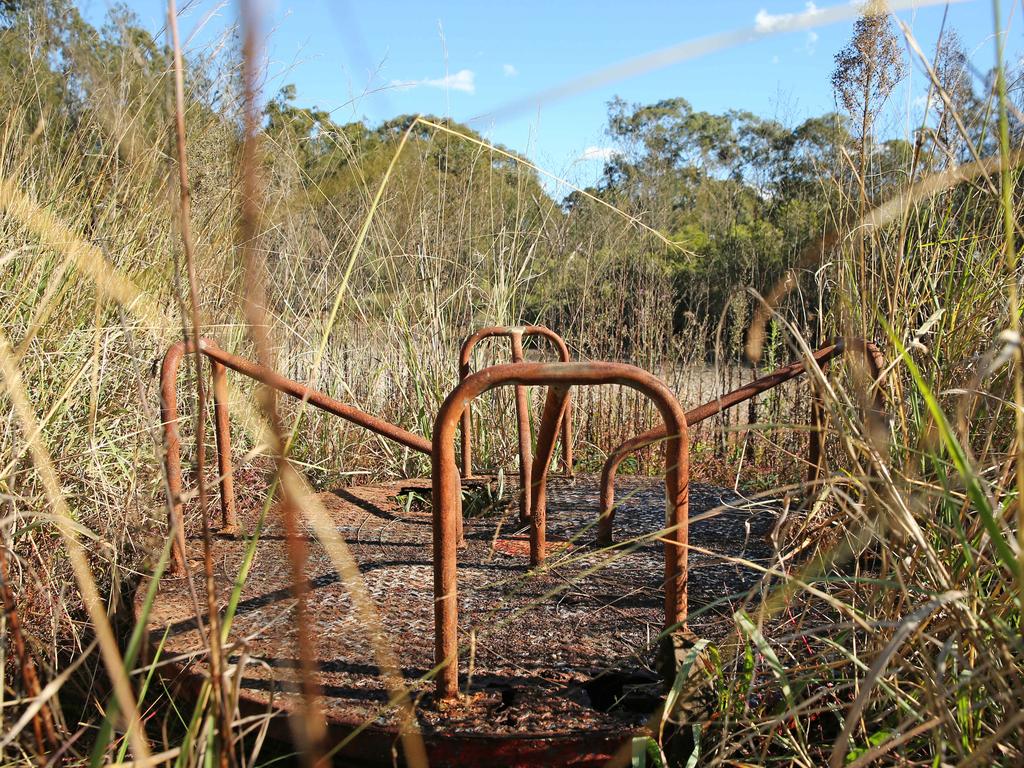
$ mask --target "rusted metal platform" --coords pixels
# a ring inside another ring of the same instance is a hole
[[[613,547],[596,545],[600,491],[598,477],[550,478],[547,501],[548,557],[542,570],[529,568],[529,528],[519,525],[515,482],[504,489],[505,503],[474,516],[467,505],[464,548],[459,553],[459,679],[466,696],[457,706],[438,707],[430,674],[435,660],[432,534],[429,479],[351,488],[320,494],[320,499],[355,557],[407,684],[417,698],[416,715],[432,765],[486,766],[539,765],[601,765],[642,726],[657,705],[662,683],[654,669],[655,641],[664,624],[664,553],[656,534],[666,521],[663,479],[620,478]],[[357,619],[346,585],[322,547],[310,536],[307,572],[311,589],[309,607],[325,713],[342,761],[391,765],[397,746],[398,716],[392,708],[364,626]],[[289,566],[280,518],[270,510],[231,631],[231,664],[244,663],[240,699],[248,713],[285,712],[299,708],[299,662]],[[766,565],[774,553],[769,539],[780,507],[748,500],[729,490],[690,483],[690,545]],[[165,577],[147,624],[153,647],[169,628],[162,656],[162,675],[193,688],[209,673],[186,579]],[[727,631],[732,607],[760,582],[758,569],[695,550],[689,556],[690,629],[700,637],[714,639]],[[244,556],[246,538],[219,537],[215,544],[216,584],[224,607]],[[185,552],[193,572],[201,572],[202,543],[191,537]],[[245,534],[254,531],[258,510],[238,508],[238,523]],[[284,717],[275,717],[282,735],[287,733]],[[136,610],[140,610],[145,588],[138,590]],[[408,489],[418,493],[409,506]]]

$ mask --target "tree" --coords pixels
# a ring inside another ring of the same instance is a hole
[[[683,328],[691,317],[718,317],[742,285],[766,292],[802,252],[808,240],[820,231],[836,185],[828,183],[840,145],[850,138],[839,115],[828,115],[806,121],[795,129],[745,111],[732,110],[719,114],[695,110],[685,98],[670,98],[649,105],[631,104],[617,98],[609,104],[608,133],[617,146],[596,189],[587,190],[659,231],[665,239],[652,238],[640,245],[637,256],[662,266],[674,284],[676,328]],[[592,238],[601,215],[582,195],[570,195],[563,203],[572,231],[582,238]]]

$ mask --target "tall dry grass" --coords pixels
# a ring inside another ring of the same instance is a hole
[[[639,257],[652,235],[632,220],[595,204],[586,240],[551,201],[532,198],[533,169],[513,162],[511,195],[507,167],[491,162],[494,150],[459,131],[420,124],[426,139],[397,134],[383,158],[360,158],[342,135],[330,139],[351,164],[348,198],[333,198],[305,165],[300,144],[259,134],[248,158],[239,139],[246,101],[238,58],[222,50],[192,52],[177,108],[172,60],[143,56],[128,45],[111,61],[76,52],[91,81],[84,107],[72,118],[58,109],[40,113],[26,95],[38,82],[7,90],[0,132],[0,296],[3,423],[0,427],[0,491],[5,573],[42,693],[25,689],[16,645],[2,645],[4,762],[23,763],[163,761],[184,765],[260,761],[262,733],[242,739],[225,691],[204,692],[196,702],[178,702],[139,659],[140,635],[126,615],[126,597],[141,577],[166,568],[168,549],[156,362],[167,346],[195,328],[235,350],[417,433],[428,434],[438,405],[457,379],[456,352],[463,337],[479,325],[541,321],[560,331],[580,358],[625,360],[661,374],[689,407],[752,377],[738,361],[750,323],[763,323],[758,363],[762,370],[809,351],[804,338],[867,328],[890,358],[886,387],[892,420],[883,434],[872,433],[859,414],[869,383],[855,364],[817,376],[828,414],[830,474],[824,483],[793,499],[812,513],[805,561],[775,563],[727,642],[705,651],[715,673],[685,693],[704,698],[697,765],[1021,764],[1024,653],[1020,631],[1024,568],[1017,457],[1024,448],[1020,372],[1017,151],[1005,117],[999,120],[999,153],[971,171],[924,179],[910,168],[904,195],[868,214],[871,225],[838,232],[830,251],[802,265],[802,295],[762,302],[737,286],[726,315],[673,328],[672,286],[657,261]],[[427,473],[425,461],[330,417],[283,401],[261,412],[253,387],[233,379],[233,412],[250,415],[236,445],[240,483],[258,504],[280,484],[306,510],[309,488]],[[777,426],[806,423],[809,401],[805,384],[762,398],[755,414],[730,414],[696,435],[697,477],[762,489],[797,482],[804,434]],[[577,395],[580,470],[595,471],[609,447],[651,425],[650,408],[611,387]],[[482,463],[512,468],[512,400],[499,392],[480,404],[476,446]],[[476,171],[465,179],[421,173],[423,154],[439,147],[465,152]],[[181,205],[178,161],[169,160],[180,120],[188,166],[189,206]],[[194,368],[182,390],[183,433],[194,432],[197,384]],[[354,583],[359,574],[311,509],[309,521]],[[1002,77],[989,95],[994,114],[1012,114]],[[820,327],[795,322],[807,304],[824,307]],[[183,213],[194,229],[190,259],[181,246]],[[194,468],[202,441],[186,440],[185,462]],[[385,627],[378,637],[381,669],[389,669]],[[32,728],[44,711],[53,720],[53,735]],[[502,359],[503,351],[486,350],[477,365]],[[289,459],[270,471],[284,439]],[[652,458],[641,456],[632,469],[653,469]],[[253,206],[239,235],[242,201]],[[312,760],[318,735],[305,733]],[[405,701],[396,681],[391,703]]]

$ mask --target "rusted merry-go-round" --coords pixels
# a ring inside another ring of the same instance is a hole
[[[484,328],[467,338],[459,357],[460,380],[439,409],[430,441],[202,340],[198,352],[210,361],[219,477],[220,526],[213,543],[214,584],[220,610],[227,605],[240,570],[248,567],[223,653],[237,671],[239,708],[246,714],[301,713],[303,679],[286,529],[274,509],[236,503],[228,407],[228,368],[431,458],[431,477],[325,491],[312,499],[358,568],[359,588],[339,569],[338,548],[307,530],[305,630],[313,645],[316,690],[336,757],[345,764],[392,764],[403,759],[403,735],[415,729],[430,765],[603,765],[645,729],[674,670],[663,650],[679,638],[716,637],[725,631],[730,605],[756,586],[775,546],[768,541],[779,516],[778,502],[689,481],[688,437],[693,425],[813,369],[817,375],[836,357],[852,351],[878,386],[885,365],[873,343],[843,339],[686,413],[662,380],[634,366],[611,362],[572,362],[563,338],[543,326]],[[148,630],[151,652],[161,643],[159,673],[181,691],[198,691],[210,672],[202,629],[210,617],[198,611],[190,574],[199,571],[204,555],[202,536],[185,536],[184,513],[196,505],[183,485],[176,389],[180,363],[195,348],[178,342],[164,356],[161,384],[173,557],[147,615],[144,583],[137,592],[135,609]],[[571,387],[622,384],[651,399],[663,423],[611,450],[600,476],[573,476]],[[513,385],[519,432],[519,479],[507,481],[518,508],[463,514],[463,494],[492,480],[473,473],[471,404],[481,393]],[[664,447],[664,476],[619,479],[620,499],[615,499],[616,470],[626,455],[656,443]],[[513,362],[472,371],[472,352],[481,339],[507,337]],[[379,651],[386,644],[413,706],[398,706]],[[551,342],[558,353],[558,362],[527,362],[523,349],[528,336]],[[813,474],[821,467],[821,408],[814,406],[807,463]],[[536,435],[532,431],[527,387],[548,387]],[[360,596],[368,597],[378,629],[369,628]],[[287,739],[286,717],[274,717],[272,731]],[[549,477],[559,441],[561,474]],[[455,438],[461,426],[461,467],[456,458]],[[255,545],[250,567],[245,552]]]

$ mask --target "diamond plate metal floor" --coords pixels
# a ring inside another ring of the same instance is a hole
[[[433,664],[433,608],[430,510],[423,505],[406,509],[397,496],[410,488],[429,498],[429,481],[407,481],[320,493],[319,499],[352,552],[408,686],[418,698],[417,718],[434,765],[599,765],[643,723],[656,704],[659,683],[653,671],[653,649],[663,616],[663,547],[652,537],[664,524],[664,490],[658,479],[623,478],[617,483],[616,546],[603,550],[594,545],[599,488],[595,477],[575,479],[551,478],[548,497],[548,537],[555,545],[543,572],[528,569],[528,537],[518,524],[515,503],[466,520],[467,547],[459,552],[460,678],[468,694],[464,704],[442,714],[431,704],[429,674]],[[389,764],[398,726],[364,626],[357,620],[348,589],[323,548],[311,537],[307,576],[311,586],[310,611],[319,664],[324,709],[337,740],[366,725],[343,751],[346,756]],[[690,553],[690,628],[699,636],[715,638],[727,630],[734,605],[760,583],[760,571],[736,560],[767,564],[773,554],[769,535],[777,521],[779,505],[750,501],[727,489],[690,483],[691,545],[717,554]],[[242,706],[250,712],[289,711],[298,701],[297,637],[284,536],[275,510],[270,511],[231,631],[230,661],[243,665]],[[195,688],[207,673],[192,602],[184,579],[164,578],[147,625],[154,645],[167,632],[161,674]],[[224,606],[241,565],[247,541],[218,537],[215,547],[216,583]],[[201,573],[202,541],[191,539],[187,553],[193,573]],[[239,509],[243,529],[253,531],[258,510]],[[504,495],[513,501],[517,489],[510,483]],[[135,610],[140,610],[144,586],[139,591]]]

